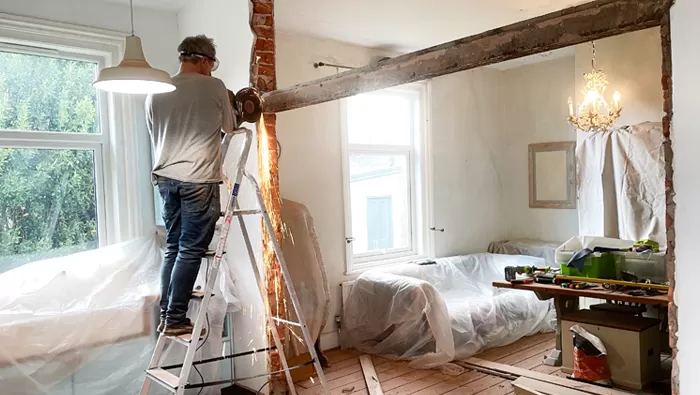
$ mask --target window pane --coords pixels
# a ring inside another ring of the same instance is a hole
[[[383,253],[411,247],[411,230],[410,205],[408,181],[408,158],[403,155],[384,155],[350,154],[350,185],[352,222],[353,250],[354,254],[361,254],[371,252]]]
[[[394,92],[376,92],[354,96],[348,99],[347,106],[348,140],[350,144],[369,144],[378,145],[382,144],[399,145],[411,145],[411,139],[412,121],[414,117],[412,97]]]
[[[97,63],[0,51],[0,129],[17,130],[92,133],[98,133],[97,94],[92,84],[96,77]]]
[[[82,150],[6,148],[0,148],[0,273],[33,261],[62,256],[97,247],[97,225],[93,151]]]

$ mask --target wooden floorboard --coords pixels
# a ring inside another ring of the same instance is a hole
[[[415,369],[410,367],[408,361],[392,361],[382,357],[372,356],[372,361],[383,391],[385,395],[509,395],[514,393],[510,381],[503,378],[474,371],[466,371],[458,375],[448,375],[434,369]],[[524,338],[508,346],[491,349],[476,356],[483,359],[533,370],[541,373],[565,376],[557,368],[543,365],[544,358],[554,347],[554,333],[547,333]],[[325,353],[332,366],[324,370],[330,395],[368,395],[366,385],[359,361],[360,352],[353,350],[342,350],[336,349]],[[322,393],[318,379],[299,381],[296,386],[299,395],[317,395]]]

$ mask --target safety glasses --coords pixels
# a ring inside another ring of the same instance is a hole
[[[216,58],[202,53],[192,52],[181,52],[180,55],[183,56],[194,56],[202,58],[207,59],[213,62],[212,71],[216,71],[218,69],[219,65],[219,60]]]

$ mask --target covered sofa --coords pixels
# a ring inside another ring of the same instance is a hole
[[[387,356],[391,358],[412,360],[411,366],[423,368],[433,367],[471,356],[486,348],[507,345],[525,336],[554,330],[555,312],[551,301],[540,301],[533,292],[493,288],[492,281],[503,281],[505,266],[545,266],[545,260],[537,257],[481,253],[437,259],[435,263],[426,265],[412,264],[373,269],[364,273],[357,279],[344,303],[341,325],[341,343],[343,347],[354,347],[363,352]]]

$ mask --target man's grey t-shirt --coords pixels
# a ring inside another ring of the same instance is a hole
[[[180,73],[171,78],[177,89],[173,92],[149,95],[146,101],[146,118],[155,152],[153,174],[185,182],[200,183],[220,182],[223,176],[221,168],[221,131],[229,132],[233,131],[233,111],[230,104],[226,87],[220,79],[195,73]]]

